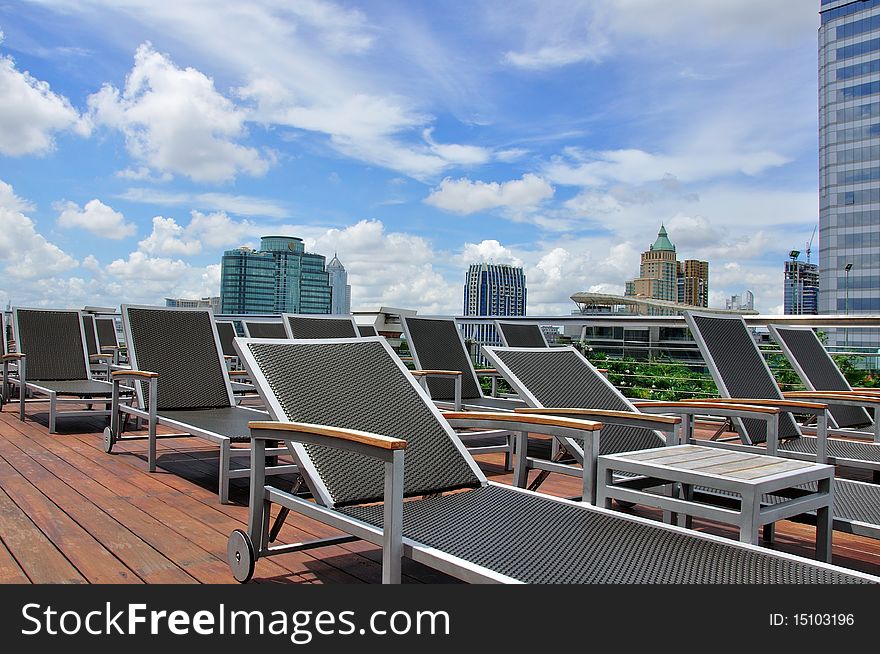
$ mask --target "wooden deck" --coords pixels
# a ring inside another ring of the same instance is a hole
[[[46,411],[39,405],[29,405],[27,422],[18,421],[18,403],[5,406],[0,414],[0,583],[229,583],[233,581],[226,561],[226,542],[231,530],[245,527],[247,512],[246,480],[233,481],[230,505],[219,505],[217,494],[218,449],[199,439],[159,439],[159,470],[153,474],[147,472],[145,440],[118,443],[112,455],[103,453],[101,432],[106,422],[101,418],[59,419],[60,434],[48,435]],[[380,550],[369,544],[357,542],[257,561],[254,583],[375,583],[380,581]],[[880,541],[835,532],[833,540],[834,563],[880,576]],[[814,527],[785,521],[778,523],[776,549],[813,558]],[[289,519],[281,533],[280,542],[294,542],[333,535],[337,532],[313,521],[298,517]],[[456,583],[454,579],[408,560],[404,562],[405,583]],[[561,496],[577,496],[579,481],[552,474],[540,490]],[[497,481],[510,482],[510,475],[504,472],[500,455],[484,455],[477,458],[486,474]],[[695,520],[695,529],[735,537],[730,527]],[[634,513],[659,519],[657,511],[636,507]]]

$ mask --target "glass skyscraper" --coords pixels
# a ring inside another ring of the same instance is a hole
[[[880,314],[880,0],[821,0],[819,41],[819,314]],[[860,329],[844,334],[844,329],[829,333],[829,345],[880,348],[880,329]]]
[[[469,266],[464,287],[464,305],[463,316],[522,316],[526,314],[527,291],[523,268],[505,264],[478,263]],[[464,337],[481,342],[495,342],[495,331],[493,325],[471,325],[465,324],[464,329]]]
[[[273,313],[289,312],[328,314],[331,308],[331,289],[323,255],[305,252],[302,240],[294,237],[278,236],[262,237],[259,252],[245,246],[224,252],[221,265],[221,312],[228,314]]]
[[[351,313],[351,287],[347,282],[347,271],[336,255],[335,253],[333,258],[327,266],[327,271],[329,275],[329,280],[332,291],[332,298],[331,313],[343,315]]]

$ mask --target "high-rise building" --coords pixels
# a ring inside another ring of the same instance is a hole
[[[676,248],[668,237],[665,226],[661,225],[656,241],[640,255],[640,277],[626,282],[625,296],[662,300],[704,307],[708,307],[709,277],[709,262],[690,259],[678,262]],[[675,312],[667,309],[651,308],[650,314],[666,314]]]
[[[790,254],[790,259],[784,262],[784,314],[789,315],[812,314],[818,314],[819,271],[818,265],[798,260],[799,251],[793,249]]]
[[[464,287],[464,305],[463,316],[519,316],[526,315],[527,294],[526,281],[523,268],[505,264],[478,263],[470,265]],[[489,325],[465,325],[464,331],[465,337],[482,342],[491,342],[494,338],[494,327]]]
[[[351,287],[347,282],[347,271],[334,252],[334,257],[327,266],[327,270],[329,277],[329,281],[332,291],[331,314],[351,314]]]
[[[819,38],[819,288],[818,312],[823,314],[880,313],[880,0],[821,0]],[[831,330],[827,344],[833,346],[880,347],[880,329]]]
[[[678,302],[700,307],[708,307],[709,285],[708,281],[709,273],[709,262],[692,259],[688,259],[677,263]]]
[[[165,298],[166,307],[185,308],[199,308],[210,307],[216,313],[220,313],[221,303],[219,295],[197,299],[179,298]]]
[[[750,290],[746,290],[743,295],[733,295],[726,300],[726,310],[739,311],[746,310],[750,311],[754,310],[754,295]]]
[[[259,252],[245,246],[224,252],[221,268],[221,313],[237,314],[260,313],[331,313],[331,289],[323,255],[305,252],[302,240],[294,237],[278,236],[262,237]]]

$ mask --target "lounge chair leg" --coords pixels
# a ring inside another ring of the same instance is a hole
[[[156,447],[157,425],[158,420],[157,413],[157,389],[156,378],[154,377],[149,380],[149,388],[148,409],[149,416],[148,427],[148,466],[150,472],[155,472],[156,468]]]
[[[221,442],[220,447],[219,476],[219,497],[222,504],[229,504],[229,492],[230,452],[231,443],[228,439]],[[253,467],[254,463],[252,460],[251,464]]]
[[[56,421],[57,399],[55,393],[50,393],[49,398],[49,422],[48,429],[50,434],[56,433]]]
[[[399,584],[401,580],[401,567],[403,554],[402,533],[404,450],[393,450],[390,460],[385,462],[383,541],[383,555],[382,578],[383,584]]]

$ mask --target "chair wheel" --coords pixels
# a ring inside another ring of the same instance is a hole
[[[243,530],[237,529],[230,534],[227,550],[227,558],[234,578],[241,583],[247,583],[253,575],[255,563],[255,555],[253,545],[249,536]]]
[[[105,453],[111,453],[115,440],[111,431],[110,427],[106,427],[103,432],[104,440],[104,444],[103,448]]]

